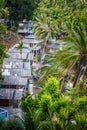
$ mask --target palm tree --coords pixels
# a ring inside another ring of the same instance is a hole
[[[46,50],[47,42],[49,39],[50,37],[51,39],[54,35],[54,32],[52,28],[53,26],[51,25],[55,25],[54,24],[51,18],[46,16],[48,15],[44,13],[42,13],[36,17],[36,21],[34,27],[34,31],[36,36],[39,38],[44,40],[43,48],[42,55],[44,54]]]
[[[50,128],[50,121],[48,119],[46,120],[43,119],[44,114],[43,111],[38,105],[37,99],[32,99],[31,95],[28,94],[26,98],[22,100],[21,108],[22,108],[23,113],[22,118],[16,117],[22,121],[25,127],[25,130],[45,130],[43,129],[49,130]],[[27,102],[27,106],[26,104]]]
[[[84,78],[85,75],[86,77],[87,67],[87,33],[86,29],[81,28],[83,27],[78,27],[77,30],[73,29],[72,28],[71,34],[66,38],[62,40],[66,42],[66,45],[61,49],[63,50],[58,50],[53,52],[52,56],[52,60],[50,61],[51,65],[49,68],[47,67],[46,71],[42,72],[42,76],[40,76],[41,80],[46,79],[46,77],[50,76],[51,75],[58,77],[62,77],[61,79],[64,83],[62,83],[62,88],[60,89],[64,90],[64,85],[65,83],[68,79],[68,78],[72,78],[73,82],[73,87],[77,86],[76,85],[80,80],[80,78]]]
[[[58,75],[58,69],[60,73],[63,72],[61,78],[62,76],[65,78],[71,75],[71,72],[74,72],[75,76],[74,78],[74,82],[73,86],[75,86],[76,82],[79,82],[81,76],[85,70],[86,68],[83,62],[81,55],[85,55],[83,54],[86,53],[86,33],[87,35],[86,28],[81,26],[83,26],[84,23],[86,26],[87,21],[86,20],[86,13],[85,13],[87,8],[85,0],[76,0],[73,2],[74,1],[64,0],[66,1],[62,0],[62,3],[61,0],[60,0],[55,8],[58,11],[56,19],[53,17],[52,13],[55,14],[52,12],[51,11],[52,7],[50,6],[47,10],[47,3],[41,5],[43,5],[42,7],[40,11],[41,17],[37,18],[36,30],[36,35],[39,36],[44,37],[48,39],[49,36],[53,36],[53,34],[58,34],[59,33],[65,30],[69,34],[70,34],[69,38],[66,41],[68,42],[66,47],[63,48],[63,50],[56,52],[54,52],[54,56],[55,62],[53,64],[50,70],[55,70],[55,72],[54,71],[50,71],[50,74],[54,73],[57,75]],[[75,25],[74,28],[76,28],[71,30],[71,27],[72,29],[74,24]],[[54,29],[53,27],[54,23],[56,25]],[[47,75],[48,75],[49,71],[48,73],[43,73]],[[55,31],[56,30],[57,33],[54,33]],[[44,10],[43,12],[43,7],[44,6]],[[54,69],[52,69],[53,66]],[[50,10],[50,15],[49,13]],[[85,57],[87,56],[82,56]],[[78,1],[78,5],[77,3]],[[62,4],[63,2],[63,6]],[[73,22],[72,20],[73,18]],[[57,20],[57,24],[56,22]],[[73,6],[74,5],[76,6]],[[55,11],[56,13],[56,10]]]
[[[80,78],[82,74],[86,74],[87,67],[86,63],[87,65],[87,33],[86,29],[81,28],[83,27],[78,27],[77,30],[73,29],[72,30],[70,37],[66,38],[65,40],[67,44],[66,43],[66,48],[65,46],[62,50],[58,51],[55,53],[55,57],[59,63],[59,65],[63,67],[64,68],[63,73],[63,74],[66,73],[74,72],[75,74],[75,76],[73,85],[75,88],[76,83],[80,81]]]
[[[22,58],[22,49],[24,48],[24,44],[21,40],[21,42],[19,42],[19,44],[17,48],[19,51],[20,49],[21,60]]]

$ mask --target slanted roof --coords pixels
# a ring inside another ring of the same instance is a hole
[[[13,89],[7,88],[9,89],[4,88],[3,90],[1,87],[0,92],[0,99],[13,99],[14,98],[14,100],[20,100],[22,98],[22,94],[23,90],[21,89],[22,90],[18,89],[19,90],[15,89]],[[15,91],[15,96],[14,94]],[[13,96],[14,96],[15,97],[13,97]]]
[[[12,99],[13,95],[14,89],[4,89],[0,88],[0,99]]]
[[[11,58],[19,60],[20,59],[21,60],[22,58],[22,60],[27,58],[27,53],[22,53],[22,55],[19,53],[11,53],[9,58]]]
[[[59,43],[57,42],[52,43],[49,47],[48,45],[48,48],[55,49],[59,49],[60,47]]]
[[[37,44],[42,42],[42,40],[38,40],[35,35],[31,34],[32,35],[25,36],[25,37],[22,41],[26,44],[24,45],[31,43],[36,43]]]
[[[20,100],[22,97],[23,90],[19,89],[18,90],[16,89],[14,100]]]
[[[36,43],[37,44],[41,43],[41,40],[33,39],[23,39],[22,41],[26,44],[32,43],[32,44]]]
[[[18,59],[16,60],[21,59],[19,60],[24,59],[28,58],[27,57],[27,54],[31,53],[30,52],[30,48],[29,50],[28,45],[25,45],[23,49],[22,50],[22,54],[20,54],[20,49],[17,49],[18,44],[15,45],[15,46],[10,49],[9,50],[9,58]]]
[[[5,58],[4,60],[3,69],[7,68],[8,69],[26,69],[24,70],[29,69],[30,69],[30,62],[19,60],[9,58]]]
[[[41,45],[37,46],[32,47],[32,50],[40,50],[41,49]]]
[[[30,62],[31,58],[30,51],[27,45],[24,45],[24,48],[22,50],[22,55],[21,57],[20,50],[17,49],[18,44],[14,45],[9,51],[10,55],[9,58],[5,58],[2,70],[2,74],[4,78],[4,81],[2,82],[0,82],[1,85],[15,85],[22,86],[20,85],[25,86],[26,86],[29,78],[31,77],[31,67]]]
[[[36,39],[36,36],[34,34],[30,34],[32,35],[25,36],[25,39]]]
[[[26,70],[22,69],[10,69],[9,72],[10,70],[10,75],[23,77],[27,77],[31,76],[31,70],[29,69]]]
[[[20,53],[20,49],[17,49],[17,47],[15,47],[11,49],[10,48],[9,53]],[[23,48],[22,49],[22,53],[26,53],[30,52],[29,48],[25,47]]]
[[[13,69],[18,68],[23,68],[23,61],[9,58],[5,58],[7,59],[4,59],[3,69],[7,68],[7,69],[11,68],[11,69],[15,68]]]
[[[28,78],[25,77],[23,78],[19,76],[14,76],[10,75],[12,76],[4,76],[4,81],[2,82],[0,82],[1,85],[13,85],[26,86],[27,84]]]

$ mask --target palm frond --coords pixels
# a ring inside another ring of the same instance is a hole
[[[43,129],[47,130],[51,129],[50,126],[50,121],[48,120],[43,120],[45,121],[41,121],[39,125],[39,128],[42,128],[42,130],[45,130]]]

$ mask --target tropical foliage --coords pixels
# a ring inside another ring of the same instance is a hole
[[[68,32],[72,26],[72,25],[76,26],[77,25],[82,21],[81,18],[82,16],[86,21],[86,12],[87,8],[86,4],[87,2],[83,0],[81,1],[76,1],[78,0],[73,1],[65,0],[54,0],[56,1],[44,0],[46,1],[41,1],[36,11],[35,12],[36,25],[40,25],[36,27],[39,28],[40,28],[38,31],[39,34],[43,35],[49,30],[53,35],[57,37],[59,33],[65,32],[64,31],[68,33]],[[43,28],[42,26],[41,24],[43,24]],[[48,29],[45,28],[47,27]],[[37,28],[36,31],[37,33]],[[84,22],[86,22],[85,20]],[[42,31],[41,29],[42,28]],[[43,33],[40,33],[41,32]]]
[[[6,33],[7,29],[5,23],[6,18],[7,19],[9,15],[8,9],[9,8],[5,7],[6,2],[5,4],[5,0],[0,0],[0,19],[3,19],[4,20],[4,24],[0,22],[0,39],[2,35],[2,34]]]
[[[4,40],[4,34],[6,33],[7,29],[5,24],[1,23],[0,24],[0,81],[2,79],[1,72],[1,65],[3,64],[3,60],[6,56],[7,58],[7,55],[5,51],[6,47],[4,43],[3,44]],[[9,12],[8,14],[8,10],[9,9],[5,8],[5,0],[0,0],[0,19],[5,19],[6,21],[6,17],[7,19]]]
[[[37,1],[22,0],[16,1],[18,0],[9,0],[5,1],[0,0],[0,18],[8,18],[8,9],[3,7],[8,6],[10,13],[9,17],[13,20],[18,21],[24,19],[24,18],[29,19],[31,18],[33,12],[33,18],[35,25],[34,27],[35,33],[38,37],[45,40],[45,48],[47,45],[47,41],[51,38],[56,38],[57,40],[65,33],[67,37],[60,39],[65,42],[65,46],[60,50],[54,50],[50,57],[49,63],[51,67],[47,67],[46,72],[43,67],[44,72],[40,71],[40,76],[42,79],[44,78],[42,86],[42,90],[35,99],[32,99],[32,95],[26,93],[26,96],[22,98],[21,106],[23,113],[22,119],[21,120],[23,124],[18,125],[18,122],[12,123],[14,122],[10,121],[10,126],[7,122],[3,126],[1,121],[0,123],[3,130],[6,129],[19,129],[19,125],[21,130],[23,129],[28,130],[83,130],[87,130],[87,118],[86,120],[87,114],[87,1],[85,0],[45,0]],[[65,93],[61,93],[61,84],[62,86],[62,90],[67,80],[73,81],[73,87],[69,91],[65,91]],[[7,55],[4,52],[5,47],[1,43],[0,52],[0,64],[4,63],[3,62],[3,58]],[[0,25],[0,35],[2,36],[5,31],[6,33],[6,28],[2,25]],[[20,51],[21,56],[22,54],[23,44],[24,43],[20,42],[18,48]],[[51,76],[57,77],[55,78]],[[38,2],[38,7],[37,5]]]
[[[11,120],[6,121],[4,120],[0,120],[0,130],[25,130],[23,123],[19,120],[17,119],[13,119]]]
[[[33,12],[37,5],[37,4],[36,0],[31,0],[33,1],[29,0],[6,0],[6,5],[9,9],[9,18],[15,21],[16,22],[21,21],[19,20],[27,19],[28,20],[32,18],[32,16]]]
[[[22,58],[22,50],[24,47],[24,43],[22,41],[18,43],[20,44],[17,46],[18,51],[19,50],[20,50],[21,60]]]
[[[73,86],[75,87],[77,82],[79,82],[81,77],[84,75],[86,75],[86,59],[87,55],[86,51],[87,51],[86,47],[87,41],[86,42],[87,28],[87,14],[86,16],[87,8],[87,2],[83,0],[79,1],[77,0],[73,1],[65,0],[60,0],[50,1],[44,0],[46,1],[41,1],[37,9],[35,25],[35,34],[41,38],[47,37],[48,39],[55,36],[57,40],[60,37],[58,36],[63,36],[64,33],[67,34],[65,40],[64,38],[61,40],[66,42],[66,46],[62,48],[62,50],[54,51],[54,53],[52,55],[52,59],[50,62],[51,66],[50,67],[47,67],[46,71],[42,72],[40,78],[43,78],[40,80],[46,81],[42,79],[44,78],[45,80],[47,76],[53,75],[57,77],[60,77],[60,81],[63,78],[67,77],[72,79],[73,81]]]
[[[46,84],[43,88],[43,89],[35,99],[32,99],[30,95],[26,93],[26,97],[22,99],[22,103],[21,106],[24,113],[23,114],[23,121],[27,130],[59,130],[75,130],[87,129],[87,122],[86,117],[87,107],[87,97],[84,93],[84,92],[85,91],[81,92],[81,88],[74,88],[70,91],[72,92],[65,92],[65,94],[61,94],[60,91],[60,86],[58,80],[55,79],[57,78],[52,77],[50,78],[49,78]]]

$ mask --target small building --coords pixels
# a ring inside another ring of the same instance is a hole
[[[38,40],[35,36],[36,35],[29,35],[25,37],[26,38],[21,41],[26,45],[26,43],[29,47],[31,51],[34,55],[34,56],[38,56],[36,55],[39,54],[41,50],[41,44],[42,40]]]
[[[27,60],[28,55],[32,54],[31,53],[31,50],[30,50],[28,45],[24,45],[24,47],[22,49],[22,53],[20,53],[20,49],[17,49],[18,45],[17,43],[16,45],[12,47],[9,51],[9,58],[19,60]]]
[[[10,88],[8,89],[4,88],[0,88],[0,106],[5,106],[3,107],[10,106],[14,105],[15,101],[17,103],[16,106],[19,105],[20,101],[22,97],[22,92],[24,92],[16,89],[12,89]]]
[[[0,82],[0,87],[3,88],[15,88],[16,89],[29,87],[27,86],[28,82],[28,78],[26,77],[22,78],[24,77],[17,76],[13,76],[12,75],[8,76],[4,76],[4,81]]]
[[[21,34],[29,34],[32,29],[33,26],[32,21],[27,21],[25,18],[23,21],[19,23],[18,28],[18,33]]]
[[[31,64],[29,58],[29,49],[27,47],[23,48],[23,54],[24,54],[22,59],[19,57],[17,56],[20,54],[18,49],[17,48],[18,44],[16,45],[9,50],[10,57],[9,55],[9,57],[4,59],[4,61],[2,71],[2,76],[4,77],[4,81],[2,82],[0,82],[0,86],[6,88],[14,88],[18,89],[19,88],[28,87],[28,81],[31,76]]]
[[[48,48],[50,51],[53,50],[58,50],[56,49],[62,50],[62,47],[66,46],[66,43],[61,41],[58,41],[54,39],[54,40],[51,41],[51,45],[48,46]]]

